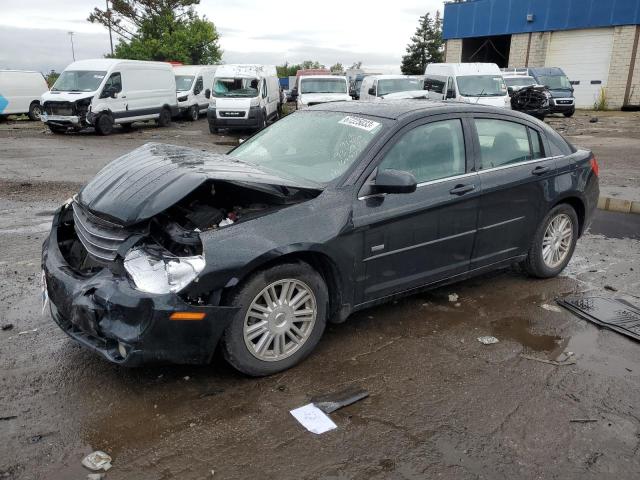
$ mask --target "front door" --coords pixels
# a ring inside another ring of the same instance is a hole
[[[555,175],[556,163],[554,158],[545,156],[543,143],[538,130],[522,123],[491,118],[475,118],[473,123],[477,132],[478,154],[478,170],[482,187],[482,194],[479,211],[478,232],[471,265],[472,269],[504,260],[526,252],[538,226],[545,213],[547,192],[553,190],[551,184]]]
[[[462,273],[468,270],[475,235],[480,188],[477,174],[469,171],[466,159],[470,158],[471,148],[465,144],[463,122],[460,118],[443,117],[439,120],[409,126],[399,132],[395,141],[380,154],[377,170],[394,169],[412,172],[418,183],[417,191],[407,194],[376,195],[357,199],[354,208],[354,227],[363,230],[362,274],[359,279],[360,303],[365,303]]]

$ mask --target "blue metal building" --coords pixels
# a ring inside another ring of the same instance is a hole
[[[612,108],[640,104],[640,63],[638,48],[640,33],[640,0],[468,0],[445,3],[443,33],[446,44],[446,61],[480,61],[496,63],[501,67],[552,66],[562,67],[574,84],[577,105],[585,107],[593,105],[594,97],[605,92]]]

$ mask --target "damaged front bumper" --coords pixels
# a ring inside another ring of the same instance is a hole
[[[57,235],[61,209],[54,216],[51,233],[43,244],[42,265],[52,317],[64,332],[83,346],[120,365],[135,366],[145,363],[170,363],[193,364],[208,363],[211,359],[219,339],[238,309],[233,307],[215,306],[195,306],[187,303],[177,294],[148,294],[135,289],[126,276],[114,273],[107,267],[90,276],[85,276],[73,270],[66,261],[59,248]],[[172,320],[171,315],[176,312],[204,313],[202,320]]]
[[[78,127],[83,125],[84,121],[82,117],[75,115],[57,115],[42,113],[40,118],[43,123],[48,124],[52,124],[57,126],[74,127]]]

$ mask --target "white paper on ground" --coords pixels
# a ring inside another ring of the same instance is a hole
[[[316,434],[321,434],[327,431],[337,428],[337,425],[322,411],[313,404],[311,403],[290,411],[291,414],[309,431]]]

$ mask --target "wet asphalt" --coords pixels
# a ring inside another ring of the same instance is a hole
[[[109,364],[77,346],[42,312],[39,279],[40,245],[49,227],[52,211],[107,161],[159,134],[161,140],[225,152],[238,136],[214,137],[207,134],[205,120],[192,124],[182,123],[164,131],[149,128],[104,139],[87,135],[52,137],[35,126],[5,124],[0,133],[0,178],[0,324],[14,327],[0,332],[0,479],[86,479],[89,472],[79,464],[84,454],[101,449],[114,458],[106,479],[268,479],[581,478],[637,478],[640,467],[640,344],[611,331],[600,329],[555,306],[555,298],[574,293],[619,297],[640,305],[640,216],[598,212],[588,233],[580,239],[573,260],[560,277],[535,281],[514,270],[496,272],[357,313],[344,324],[329,326],[315,353],[298,367],[266,379],[243,378],[218,358],[210,366],[172,366],[125,369]],[[348,387],[365,388],[370,397],[330,414],[339,428],[319,436],[305,431],[288,412],[316,396]],[[500,343],[484,346],[476,338],[492,334]],[[47,158],[47,150],[58,152],[64,157]],[[81,161],[89,149],[90,160]]]

